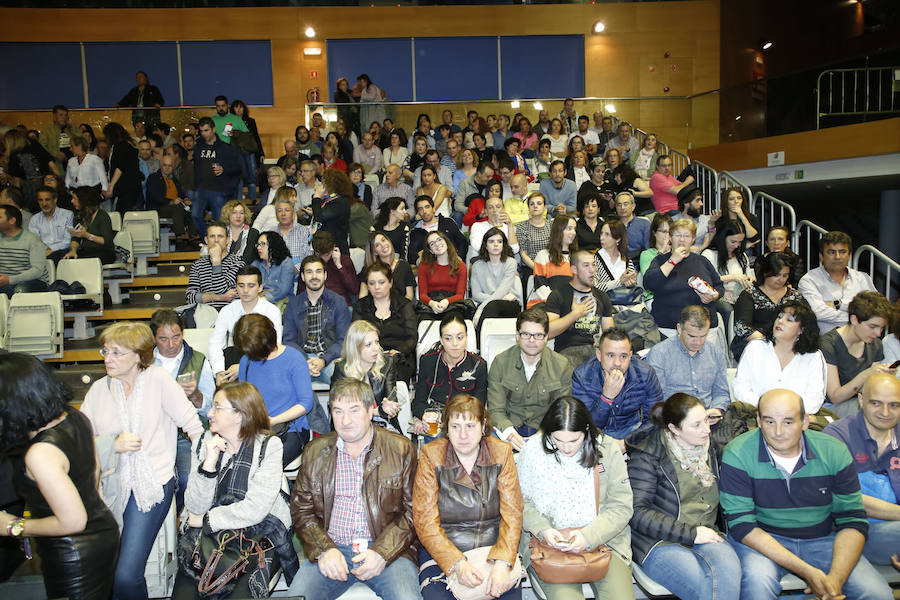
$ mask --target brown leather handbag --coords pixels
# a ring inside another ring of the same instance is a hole
[[[589,583],[603,579],[608,571],[611,554],[611,547],[604,545],[578,553],[562,551],[544,542],[533,535],[529,544],[531,551],[530,556],[531,564],[541,581],[552,584],[575,583]],[[595,466],[594,471],[594,485],[596,513],[599,514],[599,471]],[[564,535],[574,531],[574,528],[560,530]]]

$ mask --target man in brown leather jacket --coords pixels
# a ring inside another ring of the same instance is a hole
[[[315,439],[306,446],[290,505],[293,524],[302,544],[306,558],[290,587],[289,594],[314,599],[336,599],[357,581],[363,582],[382,598],[401,600],[420,599],[412,510],[412,492],[416,466],[416,450],[409,439],[372,424],[374,397],[370,385],[355,379],[344,378],[331,386],[329,404],[336,431]]]

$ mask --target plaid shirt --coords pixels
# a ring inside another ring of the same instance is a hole
[[[371,539],[366,516],[362,487],[365,461],[371,445],[371,440],[356,459],[346,452],[343,440],[338,436],[337,443],[337,453],[335,469],[334,495],[331,518],[328,531],[329,537],[338,545],[350,545],[353,540],[359,538]]]
[[[305,315],[305,321],[307,329],[307,336],[303,348],[305,352],[320,355],[324,353],[325,349],[322,337],[322,323],[323,303],[320,298],[319,302],[313,304],[306,300],[307,308]]]
[[[290,252],[295,264],[297,264],[304,258],[312,254],[312,250],[309,242],[311,234],[309,227],[296,223],[287,234],[282,234],[280,227],[276,230],[281,234]]]
[[[543,228],[534,227],[528,220],[520,222],[516,226],[516,233],[520,246],[520,250],[525,251],[533,261],[539,251],[548,247],[552,219],[548,218]]]

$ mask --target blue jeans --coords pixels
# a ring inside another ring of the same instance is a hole
[[[368,586],[381,598],[395,600],[421,600],[421,595],[419,591],[417,566],[405,557],[399,557],[385,567],[381,574],[362,583]],[[320,573],[317,563],[306,560],[301,565],[288,591],[289,596],[304,596],[311,600],[335,600],[359,580],[350,572],[347,581],[330,580]],[[354,568],[350,546],[337,545],[338,549],[343,555],[350,569]]]
[[[115,573],[113,597],[117,600],[142,600],[148,597],[145,575],[146,564],[151,550],[160,529],[169,511],[175,487],[175,477],[164,484],[164,499],[145,513],[139,511],[133,496],[129,500],[124,511],[119,558]]]
[[[311,378],[311,382],[317,382],[325,384],[330,384],[334,369],[334,361],[329,363],[321,370],[319,375]]]
[[[39,279],[20,282],[16,284],[11,284],[0,286],[0,294],[4,294],[10,297],[17,293],[44,292],[48,291],[48,284]]]
[[[892,554],[900,554],[900,521],[881,521],[869,523],[868,537],[863,550],[863,554],[872,564],[881,565],[890,565]]]
[[[180,515],[184,504],[184,496],[190,473],[192,448],[190,439],[186,437],[179,432],[176,444],[176,458],[175,462],[176,482],[175,500],[176,504],[176,514]]]
[[[200,236],[205,238],[206,232],[206,227],[205,214],[208,207],[210,209],[214,221],[218,221],[220,217],[221,211],[226,201],[224,193],[208,190],[198,189],[193,191],[193,196],[191,208],[191,215]]]
[[[248,197],[251,203],[255,204],[257,199],[256,178],[256,154],[250,153],[251,154],[241,153],[240,156],[244,173],[247,183]],[[239,180],[237,186],[237,193],[236,198],[243,199],[243,185],[242,180]]]
[[[677,544],[660,544],[653,548],[643,561],[641,568],[650,578],[669,589],[676,596],[682,598],[700,598],[712,600],[738,598],[740,593],[741,567],[739,558],[728,542],[698,544],[688,547]]]
[[[742,571],[741,586],[741,600],[771,600],[777,597],[782,589],[780,580],[788,571],[767,557],[729,536],[729,541],[740,559]],[[848,600],[893,600],[893,594],[889,586],[877,571],[865,557],[861,556],[841,590]],[[830,570],[835,537],[833,533],[825,537],[810,539],[797,539],[771,534],[773,538],[801,559],[826,573]]]

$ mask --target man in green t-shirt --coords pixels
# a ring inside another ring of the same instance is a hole
[[[226,143],[230,144],[233,130],[239,131],[248,132],[248,129],[242,118],[229,111],[229,105],[226,97],[222,95],[215,97],[216,113],[211,116],[216,126],[216,131],[220,140]]]

